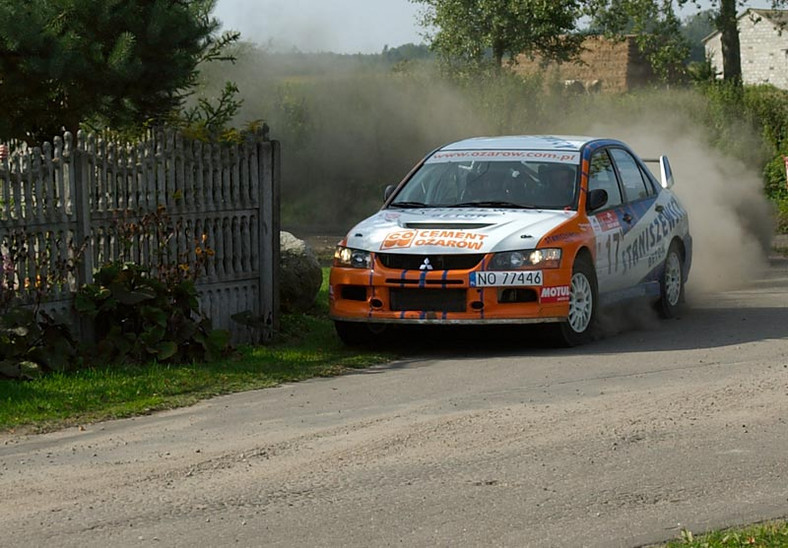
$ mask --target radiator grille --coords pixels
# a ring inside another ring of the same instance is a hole
[[[398,311],[462,312],[466,312],[466,290],[462,289],[426,289],[407,288],[403,289],[390,289],[390,305],[392,310]]]
[[[484,258],[484,254],[428,255],[392,254],[378,253],[377,258],[383,266],[389,268],[407,270],[418,270],[426,264],[430,265],[432,270],[468,270],[477,266]],[[426,259],[430,262],[425,263]]]

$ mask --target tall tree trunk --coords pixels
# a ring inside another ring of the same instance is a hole
[[[723,74],[724,80],[740,83],[742,82],[741,62],[739,34],[737,24],[737,15],[736,0],[721,0],[720,5],[720,11],[716,21],[718,30],[721,30],[721,40],[723,68]]]
[[[493,45],[493,56],[496,67],[500,68],[503,64],[504,48],[501,43],[496,41]]]

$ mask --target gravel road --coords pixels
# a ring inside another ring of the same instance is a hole
[[[688,312],[680,319],[662,322],[641,316],[621,332],[579,349],[549,349],[510,330],[493,339],[468,332],[400,343],[415,347],[404,360],[342,376],[213,399],[190,408],[36,436],[0,435],[0,512],[8,546],[577,546],[632,547],[673,538],[684,528],[699,530],[788,516],[788,260],[775,258],[766,276],[738,290],[695,297]]]

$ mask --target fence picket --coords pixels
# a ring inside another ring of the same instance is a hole
[[[19,143],[10,143],[11,155],[0,163],[0,255],[6,258],[10,246],[26,233],[28,257],[15,267],[18,287],[36,283],[37,276],[46,277],[82,243],[89,244],[67,288],[53,288],[51,310],[66,310],[76,288],[93,280],[93,268],[113,260],[132,260],[156,267],[163,246],[172,264],[195,264],[197,246],[211,255],[197,284],[204,312],[211,311],[214,326],[231,330],[234,342],[268,342],[276,322],[275,271],[278,259],[278,212],[273,209],[279,181],[277,144],[268,140],[266,127],[237,146],[210,144],[188,141],[174,131],[152,131],[146,140],[132,146],[80,132],[75,138],[69,133],[32,150]],[[163,245],[153,235],[130,231],[129,223],[139,223],[145,214],[156,214],[158,206],[164,206],[176,233]],[[251,337],[248,328],[232,323],[231,315],[247,310],[270,320],[267,328]],[[126,233],[118,235],[119,227],[125,227]]]

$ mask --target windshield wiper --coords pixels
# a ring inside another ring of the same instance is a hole
[[[473,202],[465,202],[448,206],[447,207],[457,208],[470,207],[493,208],[497,207],[504,208],[529,209],[536,209],[535,206],[519,204],[506,201],[477,201]]]
[[[423,208],[432,207],[427,204],[421,202],[411,201],[404,201],[400,202],[394,202],[388,205],[389,207],[402,208]]]

